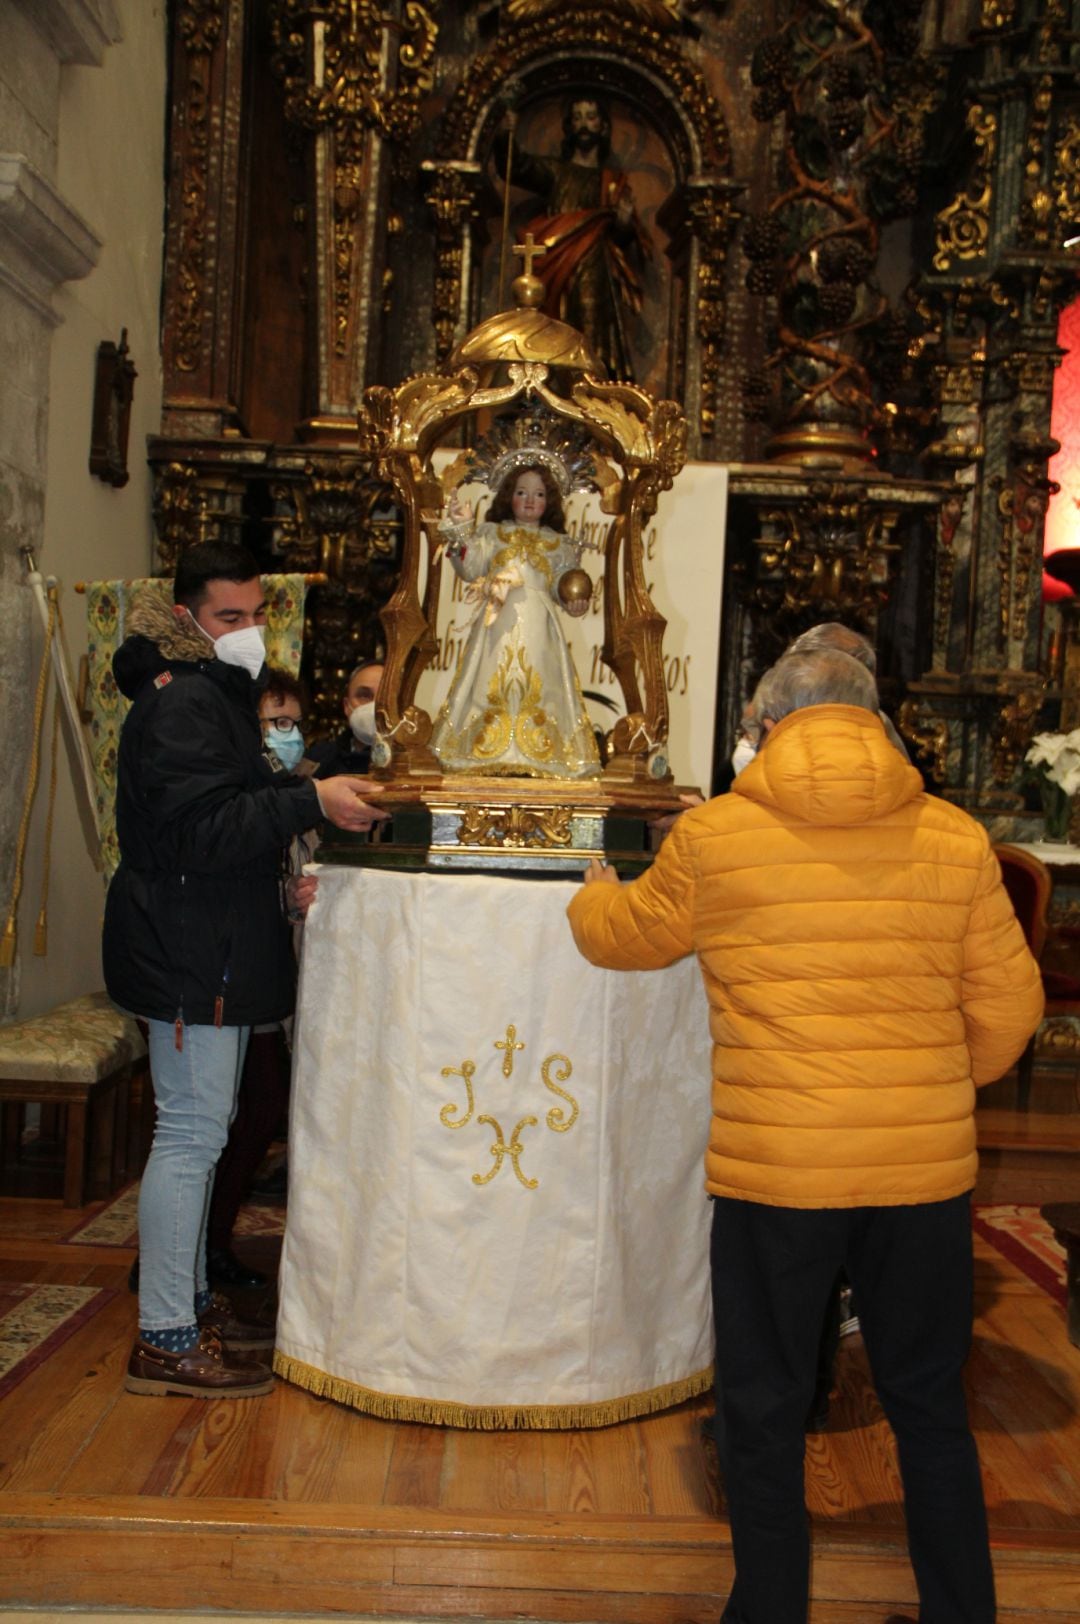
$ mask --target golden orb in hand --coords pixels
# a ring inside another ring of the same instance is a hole
[[[593,589],[593,583],[587,572],[580,568],[574,568],[564,573],[560,578],[558,584],[558,595],[565,609],[572,615],[579,616],[585,613],[590,605]]]

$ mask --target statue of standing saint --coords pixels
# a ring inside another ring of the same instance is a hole
[[[564,136],[560,156],[548,158],[511,148],[512,134],[510,127],[497,135],[494,150],[500,173],[505,179],[508,155],[511,163],[511,182],[546,198],[547,212],[531,220],[522,235],[529,233],[546,251],[535,269],[545,287],[544,312],[578,329],[612,378],[633,381],[633,372],[626,329],[628,316],[641,312],[643,295],[639,266],[652,254],[652,240],[639,219],[626,173],[610,162],[611,120],[607,105],[598,98],[581,96],[567,101],[563,116]]]

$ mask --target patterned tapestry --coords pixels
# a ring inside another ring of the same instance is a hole
[[[158,591],[167,605],[172,603],[172,579],[154,578],[89,583],[86,589],[88,629],[88,682],[87,703],[91,713],[90,740],[102,850],[102,868],[106,883],[119,862],[115,822],[116,769],[120,730],[130,704],[117,689],[112,670],[112,655],[125,638],[128,610],[135,594],[146,589]],[[267,596],[266,643],[267,662],[296,674],[299,670],[303,636],[305,585],[304,574],[264,575],[263,581]]]

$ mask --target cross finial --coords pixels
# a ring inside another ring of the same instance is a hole
[[[533,261],[547,252],[547,248],[542,244],[536,243],[531,232],[527,232],[523,243],[514,245],[513,252],[522,258],[523,264],[523,276],[534,276]]]
[[[512,1075],[514,1060],[514,1053],[523,1050],[525,1046],[523,1042],[517,1041],[516,1027],[508,1024],[505,1040],[495,1040],[493,1047],[504,1052],[502,1064],[503,1075],[508,1078]]]

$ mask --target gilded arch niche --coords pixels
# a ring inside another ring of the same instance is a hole
[[[707,446],[712,434],[726,315],[726,259],[736,217],[725,114],[698,66],[688,54],[679,23],[663,0],[608,0],[606,5],[549,6],[542,0],[509,0],[494,42],[474,60],[445,109],[439,158],[425,163],[428,202],[436,222],[436,264],[432,315],[440,364],[469,329],[500,308],[500,279],[493,267],[500,257],[502,191],[491,158],[508,105],[517,110],[519,142],[554,140],[558,106],[570,96],[601,95],[612,107],[614,156],[639,163],[636,191],[644,190],[654,237],[653,272],[638,342],[651,370],[644,382],[653,392],[683,402],[690,425],[692,449]],[[514,192],[518,205],[510,221],[520,226],[530,207]],[[660,165],[667,165],[666,195],[656,195]],[[627,133],[636,134],[631,154],[625,152]]]

